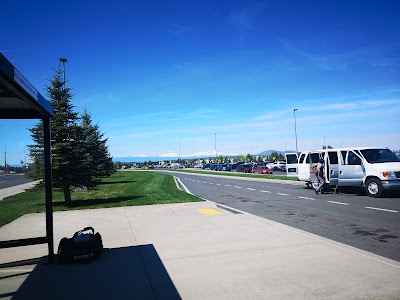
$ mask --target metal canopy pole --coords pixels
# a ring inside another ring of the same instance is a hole
[[[52,178],[51,155],[51,132],[50,117],[45,117],[47,118],[43,118],[44,132],[44,155],[45,177],[45,195],[46,217],[46,237],[48,245],[48,263],[53,265],[54,261],[54,244],[53,227],[52,188]]]

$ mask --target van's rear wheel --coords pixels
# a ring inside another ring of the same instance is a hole
[[[366,191],[369,196],[377,198],[382,196],[383,194],[383,188],[382,184],[380,180],[375,178],[371,178],[373,179],[369,179],[366,183]]]

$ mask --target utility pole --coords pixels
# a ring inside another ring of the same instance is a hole
[[[4,145],[5,149],[4,152],[5,150],[4,154],[5,160],[4,158],[5,164],[5,169],[4,167],[5,173],[6,175],[7,171],[7,166],[6,153],[7,153],[6,150],[6,145]]]
[[[217,150],[216,141],[216,137],[217,133],[213,133],[215,134],[215,151],[216,163],[217,161]]]
[[[295,131],[296,147],[296,154],[298,154],[298,150],[297,139],[297,131],[296,120],[296,116],[295,112],[299,109],[294,109],[294,113],[295,127]]]

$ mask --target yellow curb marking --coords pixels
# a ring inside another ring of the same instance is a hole
[[[199,209],[197,210],[204,214],[213,215],[222,215],[223,213],[214,209]]]

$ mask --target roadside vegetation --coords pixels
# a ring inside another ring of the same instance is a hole
[[[117,172],[110,177],[102,179],[98,185],[96,190],[80,190],[71,192],[72,201],[68,205],[64,200],[64,192],[53,190],[53,211],[59,211],[86,209],[107,208],[116,207],[174,203],[191,202],[204,201],[199,198],[181,191],[177,188],[173,177],[169,175],[152,172]],[[36,213],[45,211],[45,193],[43,188],[35,188],[22,193],[12,196],[0,201],[0,227],[10,222],[27,213]]]

